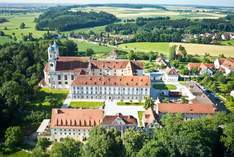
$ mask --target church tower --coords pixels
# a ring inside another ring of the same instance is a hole
[[[57,59],[59,56],[59,49],[55,41],[54,44],[49,46],[48,51],[48,59],[49,67],[49,71],[53,71],[53,73],[56,69],[56,63]]]
[[[56,70],[56,63],[59,56],[59,48],[56,43],[55,41],[52,46],[51,44],[48,49],[48,74],[49,86],[52,88],[56,88],[57,77]]]

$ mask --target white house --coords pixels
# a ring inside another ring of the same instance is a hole
[[[165,72],[162,78],[163,81],[168,82],[177,82],[179,78],[179,74],[177,72],[175,68],[166,68]]]

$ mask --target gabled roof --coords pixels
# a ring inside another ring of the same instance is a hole
[[[168,74],[166,75],[178,75],[178,74],[175,68],[167,68],[165,72]]]
[[[234,58],[228,58],[226,59],[225,59],[222,65],[222,66],[232,70],[234,69]]]
[[[88,68],[88,62],[89,58],[87,57],[59,57],[56,63],[56,71],[72,71],[78,69],[84,68]]]
[[[188,68],[191,69],[195,68],[198,69],[202,69],[207,68],[211,69],[214,68],[214,64],[212,63],[188,63]]]
[[[161,103],[159,104],[158,105],[158,112],[161,113],[186,113],[203,114],[211,114],[215,113],[216,109],[213,105],[209,104],[184,104],[168,103]]]
[[[104,125],[137,125],[137,119],[132,116],[128,115],[129,116],[125,115],[122,115],[120,112],[119,114],[113,115],[106,115],[103,120],[101,124]],[[124,124],[117,123],[119,122],[117,121],[124,122]]]
[[[99,109],[52,109],[51,124],[51,128],[76,128],[83,127],[88,128],[96,126],[100,124],[104,116],[104,111]]]
[[[72,85],[75,86],[86,86],[84,85],[90,86],[88,85],[97,86],[119,86],[142,87],[149,87],[150,85],[150,80],[149,76],[96,76],[82,75],[77,78],[77,79],[73,81]]]

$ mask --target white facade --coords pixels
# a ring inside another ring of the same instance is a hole
[[[71,127],[67,128],[62,128],[62,127],[60,128],[51,128],[51,136],[50,136],[52,141],[60,141],[65,138],[71,138],[82,141],[84,139],[88,137],[89,135],[89,131],[90,133],[91,128],[87,127],[88,128],[83,127],[85,128],[79,127],[81,128],[75,128]]]
[[[179,78],[179,76],[177,75],[169,75],[165,73],[162,78],[163,81],[166,82],[177,82]]]
[[[131,101],[129,100],[136,101],[140,101],[144,100],[145,97],[150,95],[150,87],[131,87],[111,86],[80,86],[72,85],[70,89],[70,91],[72,99],[91,99],[110,100],[121,100],[126,101],[124,100]]]

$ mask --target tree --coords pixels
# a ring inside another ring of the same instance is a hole
[[[170,156],[168,152],[165,149],[162,143],[160,143],[154,140],[149,141],[151,142],[146,143],[143,147],[139,152],[138,154],[137,152],[137,157],[168,157]]]
[[[86,51],[86,56],[92,56],[94,54],[94,50],[90,48],[89,47]]]
[[[36,147],[42,148],[40,149],[44,151],[45,151],[48,146],[50,145],[50,141],[47,140],[49,139],[43,138],[39,138],[37,142]]]
[[[227,153],[231,155],[229,156],[234,156],[234,122],[224,125],[223,134],[221,138],[221,140],[224,144],[224,145],[226,148]]]
[[[5,130],[5,134],[4,138],[5,138],[4,144],[8,149],[12,150],[16,148],[16,147],[20,145],[22,138],[22,131],[20,127],[19,126],[16,126],[12,127],[7,128],[6,132]]]
[[[129,50],[131,51],[128,53],[128,59],[131,60],[135,59],[135,54],[133,50]]]
[[[59,142],[54,143],[51,149],[50,153],[50,157],[80,157],[81,153],[81,146],[82,146],[80,142],[79,141],[75,141],[74,139],[65,138],[63,142],[57,143]]]
[[[143,147],[146,140],[146,137],[143,132],[139,131],[129,130],[124,133],[124,137],[123,138],[126,151],[126,156],[129,157],[135,157],[137,154],[141,149]]]
[[[175,45],[171,47],[170,46],[169,53],[169,58],[170,60],[174,60],[176,55],[176,45]]]
[[[152,98],[150,97],[145,97],[144,108],[147,109],[153,107],[154,103]]]
[[[31,157],[47,157],[46,153],[44,151],[46,150],[44,150],[40,147],[36,147],[32,150]]]
[[[24,29],[25,27],[26,26],[24,22],[22,22],[19,27],[20,29]]]
[[[107,130],[103,128],[95,128],[90,132],[90,136],[87,141],[83,148],[82,157],[107,157],[111,156],[120,157],[124,156],[124,149],[121,137],[119,132],[118,132],[114,129]]]

